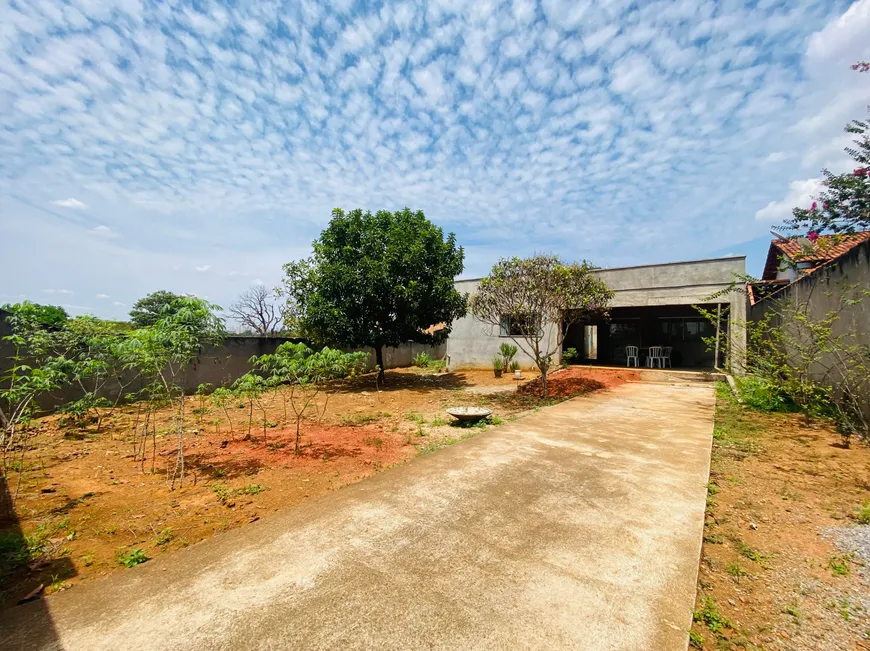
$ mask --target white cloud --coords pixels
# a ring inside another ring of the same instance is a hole
[[[100,299],[109,299],[110,297],[109,295],[102,293],[95,295],[95,298]]]
[[[90,230],[91,233],[99,237],[108,238],[115,238],[119,236],[115,233],[112,229],[105,225],[100,225]]]
[[[388,5],[307,3],[209,3],[206,12],[173,3],[91,2],[4,4],[0,51],[0,159],[17,161],[0,172],[0,238],[11,253],[0,258],[0,276],[17,280],[8,291],[35,296],[60,281],[83,297],[101,292],[128,304],[158,287],[210,296],[226,305],[255,278],[277,285],[282,263],[305,255],[334,207],[419,208],[467,247],[467,269],[485,270],[499,254],[553,250],[571,258],[586,256],[602,264],[631,264],[714,254],[756,237],[792,207],[783,196],[790,181],[817,177],[820,167],[844,165],[842,125],[865,114],[870,87],[848,64],[869,57],[868,0],[846,4],[808,0],[751,3],[525,0]],[[43,264],[24,278],[18,271],[37,247],[50,251]],[[245,269],[245,275],[212,269],[203,259],[221,260],[220,269]],[[98,303],[106,315],[124,316],[105,299]]]
[[[42,289],[43,293],[54,295],[73,295],[73,291],[66,289]]]
[[[256,278],[251,281],[252,286],[253,285],[265,285],[264,281],[263,280],[259,278]]]
[[[784,161],[790,159],[791,155],[781,151],[779,152],[773,152],[767,156],[764,160],[765,163],[772,164]]]
[[[83,209],[87,208],[87,204],[75,198],[71,198],[59,200],[55,200],[51,202],[54,205],[62,207],[78,209]]]
[[[772,201],[766,206],[755,213],[756,220],[771,224],[775,224],[789,218],[794,207],[809,208],[815,195],[820,191],[822,178],[813,178],[792,182],[789,187],[789,192],[783,200],[778,202]]]
[[[115,301],[112,303],[114,306],[123,307],[127,307],[127,304],[124,303],[119,301]]]

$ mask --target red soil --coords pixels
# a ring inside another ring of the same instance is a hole
[[[567,369],[555,371],[548,377],[548,393],[550,398],[568,398],[598,390],[615,387],[630,381],[636,381],[640,379],[638,373],[627,369],[593,369],[575,366]],[[523,394],[540,396],[542,389],[542,384],[539,377],[518,387],[518,391]]]

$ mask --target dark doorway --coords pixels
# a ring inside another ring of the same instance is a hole
[[[580,363],[624,366],[626,362],[626,346],[638,346],[642,352],[650,346],[668,346],[672,348],[671,363],[674,368],[711,369],[716,366],[714,346],[709,346],[707,341],[716,338],[716,326],[689,305],[674,305],[670,306],[612,308],[608,319],[592,322],[572,324],[566,334],[563,350],[571,346],[577,350]],[[590,326],[595,327],[596,341],[594,356],[588,354],[589,350],[586,344]],[[723,317],[719,334],[721,352],[727,335],[727,318]],[[715,313],[716,304],[701,306],[706,310]],[[724,360],[720,351],[720,367]]]

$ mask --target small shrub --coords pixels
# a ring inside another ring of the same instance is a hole
[[[429,354],[425,352],[421,352],[415,357],[413,361],[414,365],[418,367],[425,368],[429,367],[433,360]]]
[[[854,516],[858,524],[866,525],[870,524],[870,501],[864,501],[861,507],[857,511]]]
[[[739,391],[745,403],[749,406],[760,411],[769,412],[785,412],[796,411],[796,407],[784,391],[762,378],[751,376],[747,376],[736,379]]]
[[[697,649],[703,649],[704,639],[701,635],[693,631],[689,631],[689,638],[690,646]]]
[[[572,364],[578,357],[578,353],[576,348],[570,347],[563,351],[562,356],[562,366],[566,367]]]
[[[130,568],[148,561],[151,558],[146,554],[144,550],[137,548],[125,554],[119,553],[118,558],[118,562],[128,568]]]
[[[730,563],[726,565],[726,572],[733,577],[738,580],[742,577],[748,576],[748,572],[741,567],[738,563]]]

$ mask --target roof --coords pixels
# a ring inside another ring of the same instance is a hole
[[[829,235],[820,236],[810,248],[806,248],[796,238],[786,239],[777,239],[772,241],[770,247],[761,280],[769,281],[774,280],[780,267],[781,259],[786,258],[793,262],[806,263],[807,266],[801,270],[805,273],[811,273],[823,265],[840,257],[856,246],[870,239],[870,230],[858,233]]]

